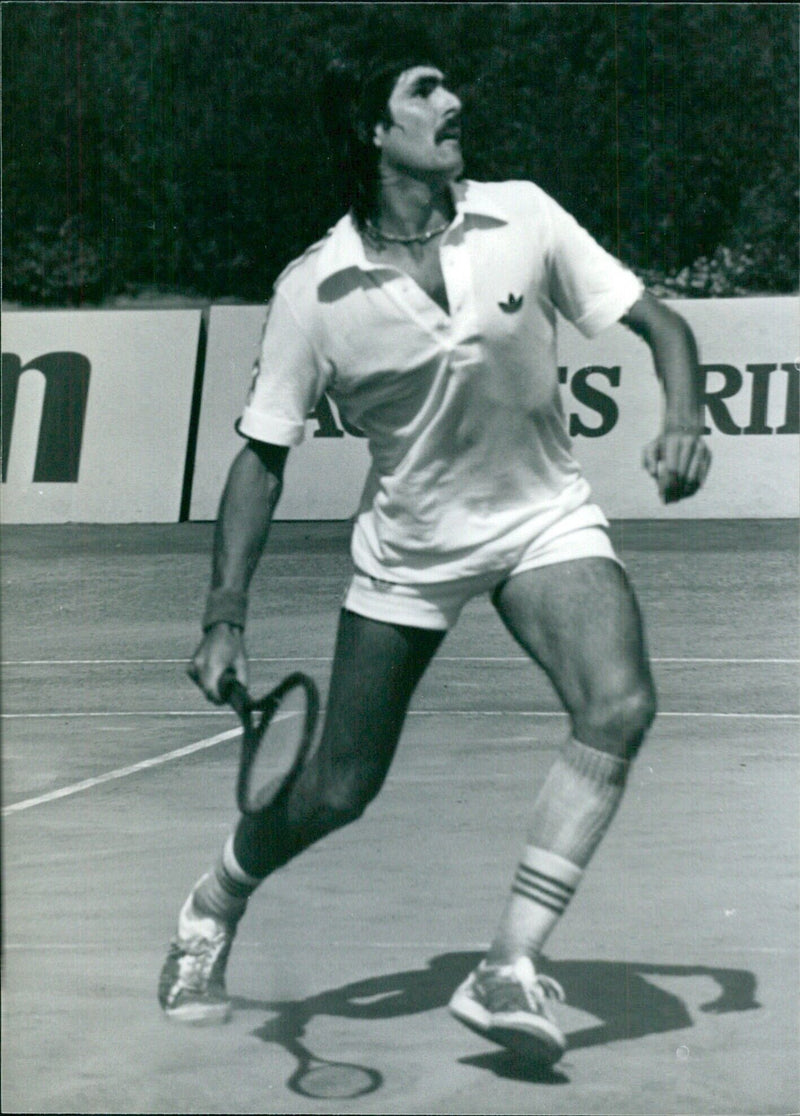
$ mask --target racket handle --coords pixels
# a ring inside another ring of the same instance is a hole
[[[248,693],[245,687],[239,682],[233,669],[228,667],[222,674],[219,684],[219,692],[222,700],[231,705],[237,713],[241,716],[247,711],[249,703]]]

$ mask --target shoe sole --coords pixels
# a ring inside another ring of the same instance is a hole
[[[224,1024],[230,1020],[232,1012],[231,1004],[207,1005],[197,1003],[193,1004],[189,1003],[172,1009],[167,1008],[163,1009],[165,1016],[169,1021],[185,1025],[200,1026],[211,1026]]]
[[[471,1001],[449,1004],[449,1011],[456,1020],[478,1035],[510,1051],[523,1060],[545,1067],[553,1065],[565,1053],[566,1043],[554,1026],[552,1034],[544,1025],[533,1025],[527,1020],[520,1020],[517,1024],[492,1022],[492,1016]]]

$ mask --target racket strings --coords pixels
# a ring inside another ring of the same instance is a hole
[[[252,759],[247,794],[249,804],[256,808],[268,798],[274,783],[289,772],[302,741],[305,729],[306,711],[304,706],[298,707],[287,698],[286,702],[279,703],[275,709],[267,712],[258,727],[260,742]]]
[[[245,812],[255,813],[265,810],[280,792],[300,771],[312,746],[319,705],[316,688],[311,680],[302,675],[292,675],[273,691],[258,701],[249,701],[246,725],[246,738],[243,744],[243,774],[240,806]]]

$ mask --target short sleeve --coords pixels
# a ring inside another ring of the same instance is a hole
[[[259,356],[244,409],[236,428],[243,437],[284,446],[294,446],[303,441],[306,420],[317,404],[327,385],[327,375],[323,364],[295,317],[288,299],[277,289],[268,307]]]
[[[556,308],[586,336],[590,338],[620,319],[641,296],[644,288],[640,280],[609,253],[569,214],[552,199],[548,198],[551,237],[549,260],[551,295]]]

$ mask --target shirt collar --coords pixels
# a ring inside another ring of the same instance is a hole
[[[463,180],[452,185],[452,191],[457,213],[470,213],[494,218],[504,223],[508,223],[510,219],[508,211],[501,207],[492,196],[492,192],[482,183],[469,180]]]
[[[317,278],[319,283],[339,272],[353,267],[363,270],[372,270],[382,266],[367,259],[361,239],[352,216],[349,212],[340,219],[330,231],[322,247],[318,262]],[[456,215],[451,228],[458,224],[467,213],[483,215],[507,223],[510,219],[507,211],[500,207],[481,183],[463,180],[451,186]]]

